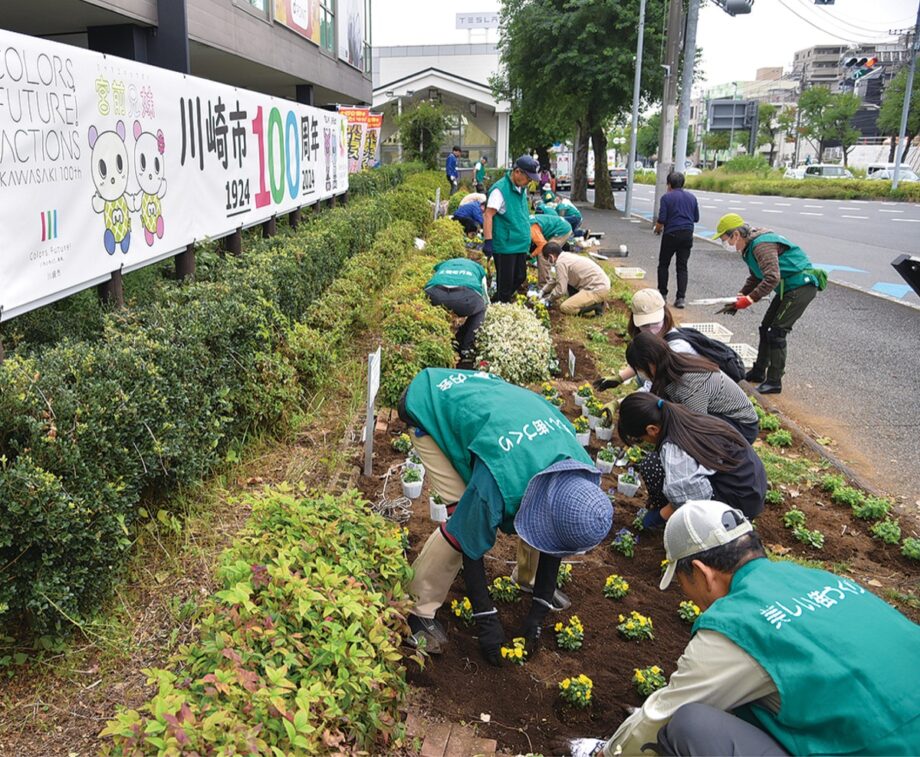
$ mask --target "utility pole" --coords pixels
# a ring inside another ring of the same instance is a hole
[[[892,190],[898,189],[899,175],[903,155],[906,147],[905,143],[908,118],[912,96],[912,90],[915,73],[917,56],[920,51],[920,3],[919,3],[910,54],[911,60],[905,90],[904,102],[902,109],[900,128],[896,154],[895,171],[892,183]]]
[[[625,207],[624,212],[626,217],[630,218],[635,168],[640,92],[645,22],[646,0],[640,0],[640,5],[635,72],[632,108],[630,142],[628,162],[628,172]]]
[[[689,5],[685,32],[683,65],[681,82],[680,105],[675,153],[675,163],[677,171],[683,172],[686,165],[692,95],[693,78],[696,54],[696,40],[700,0],[689,0]]]
[[[653,219],[657,217],[661,197],[665,191],[667,176],[673,166],[674,131],[676,112],[678,72],[681,37],[682,0],[669,0],[668,31],[666,46],[666,74],[662,105],[662,118],[659,139],[655,197],[653,209]]]

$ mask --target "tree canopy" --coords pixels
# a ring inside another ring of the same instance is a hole
[[[398,119],[399,138],[409,161],[419,160],[431,168],[436,168],[440,146],[449,127],[449,119],[441,104],[429,101],[422,101],[415,107],[404,112]]]
[[[844,165],[846,165],[848,151],[860,136],[860,132],[851,126],[851,122],[860,106],[860,99],[852,93],[833,93],[824,87],[816,86],[805,90],[800,96],[798,105],[801,112],[802,127],[801,133],[815,143],[818,149],[819,161],[829,143],[840,143],[843,149]]]
[[[899,134],[903,103],[907,80],[908,70],[905,66],[892,80],[885,89],[878,119],[878,128],[884,134],[893,136]],[[920,133],[920,75],[915,74],[909,106],[907,128],[907,149],[904,154],[906,155],[913,137]]]

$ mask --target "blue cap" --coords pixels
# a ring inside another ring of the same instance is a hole
[[[534,181],[539,181],[539,164],[537,160],[528,155],[523,155],[514,162],[514,168],[518,168],[526,174],[528,178]]]
[[[539,551],[555,556],[563,556],[586,552],[598,545],[609,533],[613,519],[613,508],[609,498],[599,487],[600,472],[592,466],[570,459],[553,464],[533,477],[529,482],[514,522],[516,533],[528,544]]]

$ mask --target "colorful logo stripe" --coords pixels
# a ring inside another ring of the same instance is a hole
[[[58,212],[57,209],[41,212],[42,230],[42,241],[52,240],[58,238]]]

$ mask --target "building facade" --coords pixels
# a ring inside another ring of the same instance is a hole
[[[490,43],[473,44],[381,47],[373,49],[373,108],[384,113],[381,159],[384,164],[402,159],[395,123],[398,115],[422,100],[435,100],[445,106],[451,121],[451,127],[441,147],[442,160],[454,145],[461,146],[460,168],[469,170],[475,161],[484,155],[492,166],[506,166],[509,160],[510,118],[511,103],[494,98],[489,79],[499,71],[499,54],[495,45]]]
[[[323,107],[371,102],[370,45],[370,0],[30,0],[0,3],[0,28],[152,64],[224,83]]]

